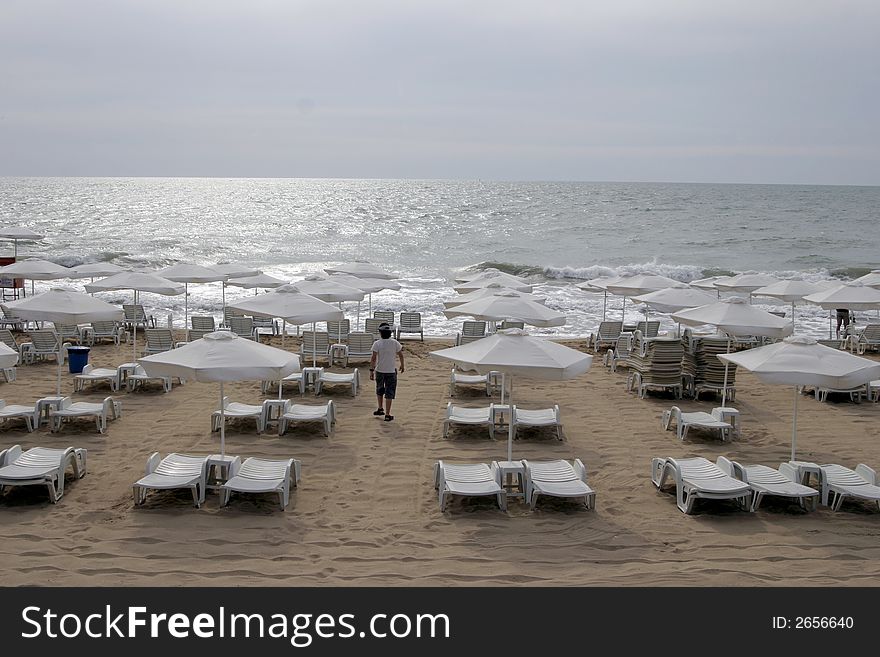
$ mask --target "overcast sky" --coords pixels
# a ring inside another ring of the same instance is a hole
[[[508,179],[880,184],[880,2],[873,0],[540,0],[377,0],[3,0],[0,4],[0,175],[223,176]]]

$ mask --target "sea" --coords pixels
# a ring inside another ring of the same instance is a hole
[[[0,226],[23,226],[46,236],[40,241],[18,243],[18,257],[37,256],[69,267],[102,260],[137,269],[157,269],[181,262],[202,264],[243,263],[290,282],[333,265],[362,259],[399,274],[400,291],[379,291],[361,305],[361,317],[371,310],[420,311],[428,334],[449,335],[460,329],[462,319],[445,318],[441,301],[452,296],[455,276],[494,267],[529,279],[548,307],[567,315],[566,326],[529,330],[538,335],[569,337],[589,335],[603,317],[620,318],[624,299],[582,291],[575,284],[600,276],[653,272],[685,282],[713,275],[753,272],[810,280],[850,280],[880,266],[880,187],[794,185],[464,181],[434,180],[158,178],[5,178],[0,178]],[[189,314],[221,314],[221,283],[189,284]],[[796,307],[796,332],[827,338],[830,312],[809,304]],[[183,327],[184,298],[142,294],[141,301],[154,316]],[[35,282],[37,292],[59,285],[79,289],[88,279]],[[755,297],[756,306],[790,312],[789,305]],[[131,302],[130,293],[114,292],[99,295],[109,302]],[[227,287],[227,301],[256,293],[251,290]],[[641,317],[640,307],[627,300],[627,318]],[[358,305],[350,301],[342,306],[354,321]],[[878,316],[877,311],[856,313],[858,323]],[[12,255],[14,245],[0,243],[0,256]],[[668,317],[651,312],[668,329],[675,325]]]

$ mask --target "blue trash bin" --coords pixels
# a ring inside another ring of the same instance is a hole
[[[69,373],[76,374],[82,373],[85,365],[88,364],[88,357],[90,348],[85,346],[68,346],[68,355]]]

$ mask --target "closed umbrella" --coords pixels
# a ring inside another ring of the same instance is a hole
[[[463,370],[473,370],[481,374],[487,374],[491,371],[501,371],[505,377],[521,376],[527,378],[562,381],[572,379],[588,371],[592,363],[592,356],[551,341],[531,336],[518,329],[510,329],[464,345],[431,352],[429,356],[451,361]],[[508,461],[512,460],[513,426],[510,422],[508,440]],[[502,397],[505,386],[502,382]]]
[[[751,306],[742,297],[732,297],[718,300],[713,303],[674,313],[672,319],[688,326],[712,325],[728,335],[727,350],[729,354],[731,344],[730,335],[750,335],[774,338],[784,338],[793,332],[793,324],[780,317]],[[726,403],[726,387],[729,367],[725,363],[725,376],[722,397],[722,408]]]
[[[807,296],[818,292],[822,290],[822,286],[802,280],[794,279],[796,280],[782,280],[767,286],[761,287],[756,289],[751,293],[755,296],[764,296],[777,299],[781,301],[791,303],[792,323],[794,323],[795,315],[795,303],[802,300]]]
[[[43,239],[44,236],[29,229],[17,227],[8,227],[0,229],[0,239],[6,239],[13,240],[14,244],[14,253],[13,257],[17,257],[17,241],[33,241]]]
[[[146,272],[123,272],[86,285],[85,288],[87,292],[113,291],[128,290],[132,291],[135,306],[138,300],[138,292],[146,292],[170,296],[182,294],[185,292],[185,287],[179,284],[152,273]],[[133,326],[133,361],[137,359],[136,343],[137,339],[137,327],[136,322]]]
[[[486,287],[478,289],[468,293],[459,295],[450,299],[443,301],[444,307],[448,309],[459,306],[465,303],[496,294],[501,293],[508,293],[523,299],[532,301],[536,303],[544,304],[547,299],[528,293],[518,292],[512,289],[497,283],[493,283]]]
[[[553,311],[545,306],[530,300],[521,298],[516,292],[500,292],[473,300],[444,311],[444,315],[449,318],[464,316],[471,316],[479,320],[493,321],[506,320],[517,320],[533,326],[546,327],[561,326],[566,323],[566,318],[563,314]]]
[[[184,329],[188,329],[188,283],[205,283],[221,281],[225,281],[228,277],[226,274],[210,268],[188,263],[181,263],[161,270],[157,272],[160,276],[179,283],[184,283],[185,289],[185,316]],[[224,317],[225,315],[225,286],[223,286],[223,299]]]
[[[299,356],[277,348],[237,336],[229,331],[219,331],[206,334],[202,338],[168,351],[141,358],[139,362],[150,376],[178,376],[202,382],[220,382],[221,442],[221,456],[225,456],[225,436],[224,391],[224,382],[259,380],[279,380],[300,370]]]
[[[29,298],[2,304],[4,310],[24,319],[53,322],[59,324],[76,324],[97,321],[118,321],[123,319],[124,314],[122,310],[99,299],[67,289],[54,288],[49,291]],[[59,343],[59,353],[56,358],[57,362],[57,394],[61,396],[61,360]]]
[[[719,359],[739,365],[754,373],[759,379],[767,383],[794,386],[794,396],[791,445],[791,460],[796,461],[798,386],[811,386],[844,389],[857,387],[880,377],[880,363],[819,344],[811,338],[796,335],[781,342],[749,350],[736,354],[718,355]]]
[[[32,281],[32,295],[34,292],[34,280],[55,280],[70,277],[70,269],[49,261],[35,258],[30,258],[13,263],[0,268],[0,276],[10,276],[14,278],[22,278]]]

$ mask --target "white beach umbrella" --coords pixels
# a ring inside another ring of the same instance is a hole
[[[616,281],[612,281],[605,284],[606,289],[613,294],[624,297],[621,321],[625,321],[625,316],[626,298],[645,294],[665,288],[683,286],[682,282],[663,276],[648,274],[642,274],[626,277],[622,277]]]
[[[718,276],[713,276],[695,280],[690,282],[689,285],[700,289],[717,291],[716,283],[726,281],[732,277],[720,275]]]
[[[749,294],[749,300],[751,303],[751,295],[753,291],[773,284],[779,282],[779,279],[773,276],[765,274],[746,273],[733,276],[724,280],[716,281],[715,286],[718,290],[729,292],[737,292]]]
[[[730,336],[743,335],[750,335],[774,338],[788,337],[793,331],[793,324],[785,319],[751,306],[741,296],[718,300],[707,305],[681,311],[671,315],[672,319],[688,326],[712,325],[728,335],[727,350],[729,354],[731,344]],[[726,387],[729,368],[725,364],[725,375],[722,396],[722,408],[726,403]]]
[[[372,294],[385,290],[401,290],[401,285],[390,279],[365,278],[339,273],[333,273],[326,276],[330,279],[360,290],[369,295],[369,308],[368,312],[372,314]],[[357,319],[356,327],[360,328],[360,302],[358,302]]]
[[[399,278],[398,274],[388,271],[364,261],[353,262],[331,267],[324,268],[324,271],[330,274],[339,273],[351,275],[359,278],[382,279],[394,279]]]
[[[516,291],[510,288],[505,287],[500,284],[494,283],[469,293],[459,295],[442,302],[445,308],[453,308],[465,303],[496,294],[501,293],[508,293],[523,299],[532,301],[536,303],[544,304],[547,299],[535,295]]]
[[[227,285],[249,289],[273,289],[289,283],[289,281],[283,280],[264,273],[260,273],[255,275],[249,275],[232,278],[226,281]]]
[[[454,290],[459,293],[467,293],[496,283],[520,292],[530,293],[534,290],[531,285],[519,278],[502,272],[488,272],[470,281],[454,286]]]
[[[34,241],[43,239],[44,236],[29,229],[17,227],[7,227],[5,228],[0,228],[0,239],[8,239],[14,241],[14,252],[13,257],[17,257],[17,241]]]
[[[855,279],[851,282],[857,282],[871,287],[880,288],[880,270],[873,270],[867,274]]]
[[[184,283],[185,289],[185,317],[184,328],[188,330],[188,283],[207,283],[227,280],[228,275],[217,270],[199,265],[187,263],[181,263],[160,270],[156,273],[161,276],[175,282]],[[222,288],[224,315],[225,317],[225,284]]]
[[[485,274],[491,272],[501,272],[501,270],[495,267],[486,267],[485,269],[481,269],[478,271],[459,273],[452,279],[457,283],[463,283],[468,282]],[[526,279],[521,279],[521,282],[526,283]]]
[[[15,367],[19,360],[19,353],[4,343],[0,342],[0,369],[7,369]]]
[[[228,307],[250,315],[266,317],[280,317],[285,323],[291,323],[297,325],[314,324],[319,321],[339,321],[344,319],[344,313],[336,307],[301,291],[296,285],[284,285],[271,292],[237,301]],[[313,367],[317,360],[313,350]],[[282,342],[285,334],[282,330]]]
[[[739,365],[754,373],[759,379],[767,383],[794,386],[794,397],[791,446],[791,460],[796,461],[798,386],[809,386],[842,389],[857,387],[880,377],[880,363],[819,344],[814,339],[801,336],[787,338],[781,342],[752,349],[737,354],[717,355],[720,360]]]
[[[224,393],[223,386],[224,382],[259,380],[280,380],[292,373],[300,371],[300,360],[298,355],[248,339],[237,336],[230,331],[217,331],[205,335],[201,338],[171,350],[141,358],[139,362],[150,376],[176,376],[203,382],[220,382],[221,440],[221,455],[225,455],[225,434]]]
[[[97,321],[120,321],[124,316],[122,309],[96,298],[67,289],[54,288],[47,292],[21,300],[1,304],[5,311],[24,319],[53,322],[57,324],[76,324]],[[57,359],[57,394],[61,396],[61,360],[59,352]]]
[[[32,281],[32,295],[34,292],[34,280],[55,280],[70,277],[70,269],[49,261],[36,258],[29,258],[24,260],[18,261],[0,268],[0,276],[9,276],[15,278],[20,278]]]
[[[349,286],[330,277],[324,277],[317,275],[310,275],[295,284],[301,291],[328,303],[335,302],[340,304],[344,301],[355,301],[360,302],[365,298],[365,293],[359,289]],[[338,341],[341,342],[341,335],[337,335]],[[338,328],[341,332],[341,323]]]
[[[565,315],[551,310],[545,306],[530,300],[524,299],[515,292],[500,292],[473,300],[444,311],[444,315],[449,318],[464,316],[471,316],[478,320],[496,321],[505,320],[517,320],[533,326],[545,327],[562,326],[567,322]]]
[[[68,276],[70,278],[91,278],[108,277],[126,271],[123,267],[112,263],[104,262],[98,262],[79,265],[70,269]]]
[[[153,273],[145,272],[124,272],[84,285],[86,291],[91,293],[105,291],[132,291],[135,305],[138,301],[138,292],[145,292],[170,296],[179,295],[185,292],[184,286]],[[137,358],[136,344],[137,340],[137,328],[136,323],[133,327],[133,361]]]
[[[608,290],[607,285],[618,281],[625,277],[617,276],[608,276],[592,279],[576,285],[579,289],[590,292],[603,292],[603,313],[602,320],[605,321],[606,317]]]
[[[210,266],[210,269],[222,273],[231,278],[241,278],[258,275],[264,273],[260,270],[251,266],[237,263],[226,263],[224,264],[218,264]]]
[[[632,297],[633,300],[646,304],[655,310],[662,313],[672,313],[699,306],[713,303],[717,300],[716,297],[701,290],[692,288],[686,285],[679,287],[671,287]]]
[[[592,356],[551,341],[531,336],[518,329],[509,329],[464,345],[430,352],[429,356],[451,361],[463,370],[472,370],[485,375],[492,371],[500,371],[506,377],[521,376],[527,378],[562,381],[572,379],[588,371],[592,363]],[[508,460],[512,460],[513,427],[510,423],[508,439]],[[505,385],[502,381],[502,396]]]
[[[785,280],[779,281],[770,285],[758,288],[753,291],[751,295],[758,296],[763,296],[777,299],[784,302],[791,303],[792,322],[794,322],[795,314],[795,303],[802,300],[807,296],[821,291],[824,288],[820,285],[802,280],[795,279],[793,280]]]
[[[817,305],[825,309],[845,308],[851,310],[869,310],[880,309],[880,290],[854,281],[839,285],[835,287],[805,296],[804,300]]]

